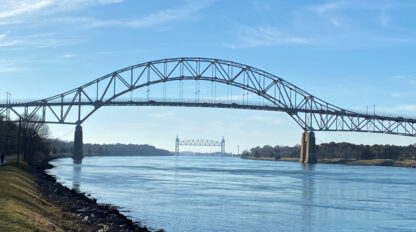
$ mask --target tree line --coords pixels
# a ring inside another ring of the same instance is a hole
[[[118,143],[114,144],[95,144],[85,143],[83,146],[83,150],[84,154],[89,155],[130,155],[153,156],[165,156],[172,155],[172,153],[168,151],[163,149],[159,149],[153,146],[145,144],[140,145],[136,144],[122,144]],[[53,153],[72,153],[73,142],[64,141],[55,139],[48,140]]]
[[[416,144],[407,146],[383,145],[360,145],[348,143],[336,143],[332,142],[330,143],[323,143],[316,146],[316,154],[319,159],[330,159],[335,158],[360,160],[381,159],[404,160],[416,160]],[[269,145],[266,145],[262,147],[256,147],[242,153],[242,157],[269,158],[279,159],[283,157],[293,157],[291,158],[299,157],[300,151],[300,146],[296,145],[292,147],[286,146],[277,146],[273,147]]]
[[[47,157],[52,153],[72,153],[73,142],[68,142],[55,139],[49,139],[49,128],[47,124],[34,121],[41,121],[37,115],[35,115],[31,118],[32,122],[28,122],[23,119],[20,123],[7,121],[4,117],[0,116],[0,153],[3,153],[7,156],[12,155],[21,154],[21,159],[31,164],[35,164]],[[172,153],[166,150],[160,149],[150,145],[122,144],[88,144],[84,144],[84,154],[97,155],[143,155],[147,156],[160,155],[172,155]]]
[[[0,116],[0,151],[7,156],[12,154],[16,154],[21,153],[23,159],[29,163],[36,163],[40,158],[49,154],[50,150],[47,138],[49,134],[49,129],[47,125],[42,123],[22,121],[20,122],[13,122],[7,121],[4,117]],[[36,115],[32,119],[36,120],[39,119]]]

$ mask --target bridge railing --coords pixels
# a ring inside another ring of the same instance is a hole
[[[364,115],[369,116],[367,117],[381,116],[395,118],[409,118],[416,119],[416,113],[412,115],[413,114],[398,114],[386,112],[375,111],[369,112],[371,111],[367,111],[352,109],[347,110],[350,111]]]
[[[152,97],[120,97],[118,98],[112,99],[109,103],[115,102],[113,103],[144,102],[165,102],[172,103],[176,102],[183,103],[193,103],[224,104],[233,104],[233,103],[241,105],[260,106],[274,106],[273,102],[267,101],[251,100],[231,99],[225,99],[221,97],[216,99],[204,98],[194,99],[196,98],[174,98]],[[12,100],[8,103],[4,101],[0,101],[0,105],[4,106],[9,104],[12,105],[18,105],[31,104],[39,100]],[[54,100],[50,100],[46,103],[52,104],[56,104],[65,103],[65,104],[72,103],[76,104],[80,102],[78,101],[73,102],[73,100],[65,97],[62,101],[59,99]],[[81,103],[92,103],[89,99],[85,98],[81,98]]]
[[[111,100],[108,103],[153,103],[185,103],[192,104],[196,103],[201,104],[236,104],[241,106],[270,107],[277,107],[272,102],[267,100],[241,99],[241,96],[236,96],[236,98],[224,99],[226,97],[208,98],[201,98],[197,99],[193,98],[176,98],[154,97],[119,97]],[[364,115],[370,118],[376,116],[381,116],[393,118],[405,118],[416,119],[416,114],[397,114],[385,112],[375,111],[366,111],[354,109],[346,109],[346,111],[353,112],[362,115]],[[35,102],[42,103],[38,100],[28,99],[12,99],[7,102],[4,100],[0,100],[0,106],[4,107],[8,105],[17,106],[15,105],[23,106],[27,104],[31,105]],[[61,104],[59,103],[69,104],[73,103],[74,105],[79,103],[79,101],[73,102],[73,99],[65,98],[63,99],[49,100],[48,103],[55,104]],[[80,99],[82,104],[95,103],[84,97]],[[318,108],[314,110],[325,110],[323,109],[318,109]]]

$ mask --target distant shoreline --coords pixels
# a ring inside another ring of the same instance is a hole
[[[383,159],[361,160],[351,160],[336,158],[332,159],[318,159],[318,163],[335,164],[355,165],[362,166],[382,166],[403,167],[407,167],[416,168],[416,160],[409,160],[397,161],[389,159]],[[248,156],[250,157],[245,156],[247,157],[242,157],[242,159],[258,160],[271,161],[277,161],[294,162],[298,162],[298,158],[287,157],[283,157],[279,159],[275,159],[270,157],[256,157]]]
[[[172,154],[168,155],[148,155],[130,154],[132,155],[124,154],[83,154],[84,157],[96,157],[119,156],[141,156],[145,157],[149,156],[174,156],[173,152]],[[71,157],[74,156],[70,153],[58,153],[56,154],[52,154],[49,156],[53,159],[55,159]]]

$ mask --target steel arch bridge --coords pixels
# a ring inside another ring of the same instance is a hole
[[[380,133],[416,137],[416,118],[356,112],[333,105],[317,97],[279,77],[267,72],[251,66],[225,60],[206,58],[185,57],[151,61],[127,67],[113,72],[66,92],[50,97],[39,100],[29,101],[8,101],[0,104],[0,114],[12,121],[22,119],[26,121],[41,121],[47,123],[74,124],[79,126],[101,107],[108,106],[168,106],[228,108],[276,111],[286,112],[305,132],[322,131],[346,131]],[[195,99],[185,99],[183,95],[176,99],[166,97],[166,83],[179,82],[183,92],[183,85],[185,81],[205,82],[219,84],[241,89],[247,94],[239,101],[221,100],[214,97],[202,100],[199,96],[199,89],[195,89]],[[163,97],[157,99],[149,97],[149,86],[162,84],[165,91]],[[147,96],[140,98],[125,96],[140,89],[147,89]],[[255,95],[263,99],[263,103],[255,103],[248,101],[248,94]]]

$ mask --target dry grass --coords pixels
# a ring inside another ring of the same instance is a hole
[[[282,158],[278,160],[282,161],[286,161],[295,162],[299,162],[299,158],[297,157],[282,157]]]
[[[402,161],[395,161],[394,164],[396,166],[411,167],[416,167],[416,160],[404,160]]]
[[[64,212],[59,208],[54,206],[44,199],[42,195],[37,188],[37,182],[35,178],[29,174],[27,166],[23,164],[20,168],[15,167],[14,163],[10,163],[0,167],[0,231],[16,231],[20,232],[33,231],[78,231],[78,226],[71,220],[65,220],[73,215]]]

